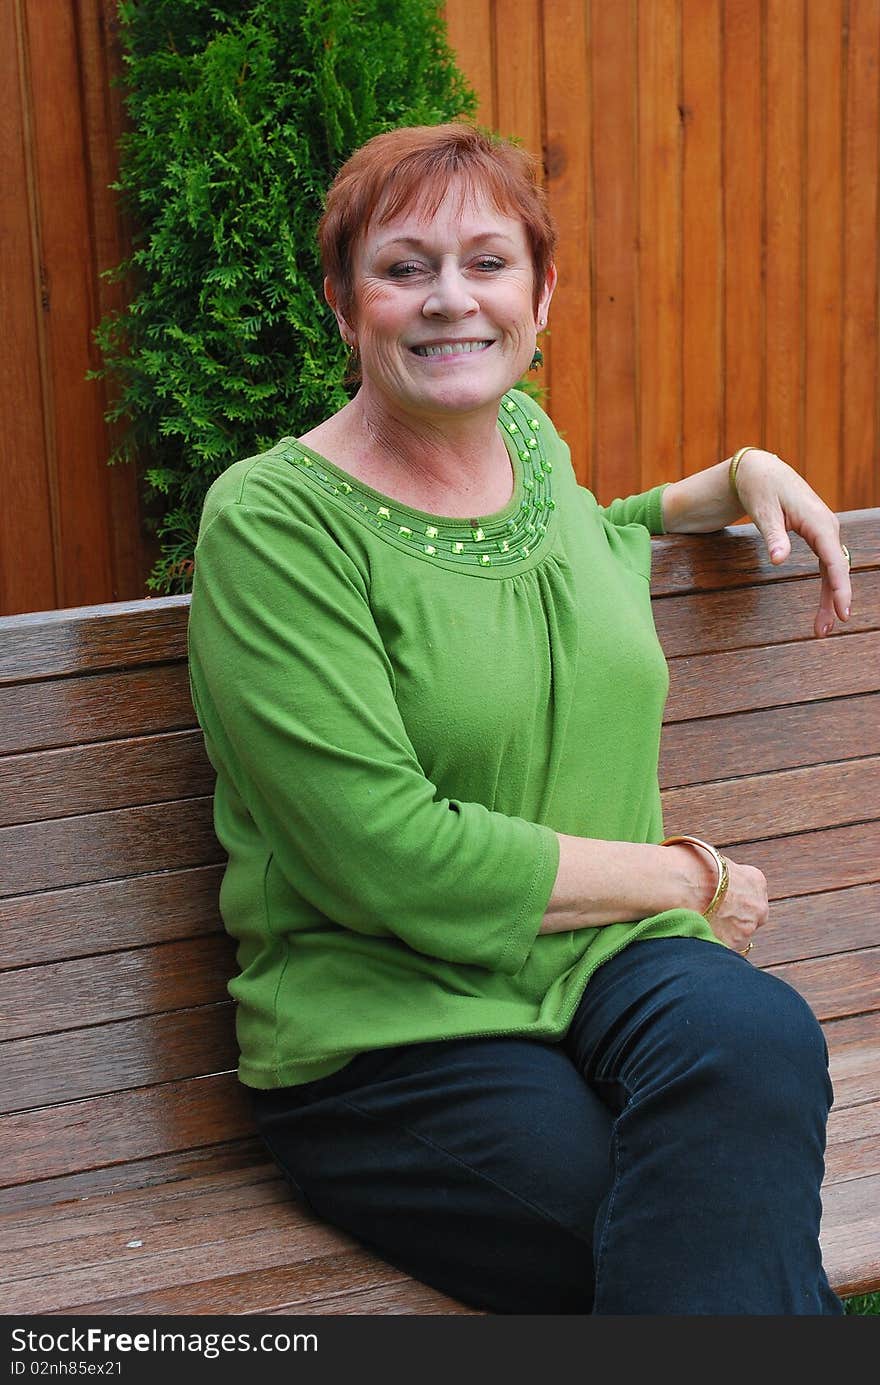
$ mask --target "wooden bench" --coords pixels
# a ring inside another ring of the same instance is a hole
[[[5,1313],[144,1314],[294,1313],[317,1314],[457,1313],[470,1311],[402,1275],[299,1209],[257,1143],[236,1081],[232,1007],[224,986],[235,964],[216,911],[223,862],[211,823],[212,777],[187,693],[185,634],[189,600],[181,596],[0,619],[0,1095],[0,1230],[2,1295]],[[853,553],[855,598],[852,622],[828,640],[811,637],[819,586],[815,559],[798,539],[784,568],[772,570],[752,526],[735,526],[723,537],[668,537],[654,542],[653,611],[672,675],[661,761],[666,831],[696,831],[767,873],[774,908],[753,952],[754,963],[778,973],[804,993],[825,1026],[837,1098],[830,1122],[822,1239],[829,1276],[843,1296],[880,1287],[880,532],[880,509],[841,515],[843,536]]]

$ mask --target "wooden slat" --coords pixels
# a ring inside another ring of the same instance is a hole
[[[127,126],[121,86],[114,81],[124,70],[119,32],[120,22],[115,0],[79,0],[74,7],[80,74],[83,125],[94,265],[97,273],[94,283],[96,320],[123,311],[131,290],[130,284],[102,277],[103,272],[120,264],[132,253],[131,236],[127,214],[113,186],[119,175],[118,135]],[[117,465],[108,469],[105,477],[109,508],[109,540],[113,588],[106,596],[115,600],[146,596],[145,581],[148,567],[140,534],[139,494],[140,480],[135,465]],[[104,411],[118,396],[119,386],[114,381],[93,382],[91,389],[101,391],[101,407]],[[105,423],[106,454],[122,440],[124,422]]]
[[[876,0],[850,0],[846,84],[843,359],[843,431],[846,442],[847,491],[859,505],[876,494],[878,479],[878,324],[878,202],[880,126],[880,6]]]
[[[723,271],[721,8],[720,0],[682,0],[681,32],[683,117],[684,127],[682,187],[682,352],[681,385],[683,396],[682,444],[683,474],[690,475],[722,457],[721,431],[723,395],[722,367]]]
[[[843,269],[842,250],[843,202],[842,167],[842,41],[846,0],[823,0],[822,4],[807,3],[805,41],[807,85],[806,101],[805,322],[808,326],[804,343],[805,361],[803,474],[834,510],[842,507],[845,488],[841,471],[841,381]]]
[[[592,488],[602,504],[640,489],[639,455],[636,416],[636,366],[637,218],[636,141],[637,39],[634,5],[614,6],[600,3],[591,5],[592,97],[591,122],[592,132],[594,259],[593,295],[596,350],[594,357],[595,377],[591,392],[594,403]]]
[[[111,1298],[89,1305],[77,1305],[77,1313],[140,1314],[215,1314],[218,1301],[224,1303],[224,1311],[237,1314],[284,1315],[355,1313],[427,1314],[476,1313],[444,1295],[402,1274],[364,1251],[356,1249],[344,1254],[316,1257],[292,1271],[288,1266],[200,1281],[178,1288]]]
[[[774,568],[769,561],[763,540],[753,524],[739,524],[717,533],[695,536],[669,535],[653,540],[651,592],[654,598],[675,597],[694,592],[748,587],[754,583],[785,582],[796,577],[817,576],[817,557],[799,535],[791,535],[791,555],[780,567]],[[855,590],[857,594],[861,571],[880,566],[880,513],[879,509],[843,512],[838,515],[842,539],[852,551]]]
[[[699,834],[713,840],[733,841],[739,836],[776,838],[800,832],[864,821],[872,813],[880,814],[880,756],[759,775],[745,775],[737,779],[666,791],[663,795],[664,819],[678,823],[689,821],[700,825]]]
[[[823,1029],[829,1052],[829,1066],[834,1092],[834,1105],[839,1108],[877,1099],[876,1075],[880,1058],[880,1011],[875,1010],[870,1013],[823,1023]]]
[[[0,1112],[20,1111],[63,1102],[233,1069],[238,1063],[232,1002],[221,1003],[138,1019],[99,1024],[79,1030],[6,1042],[0,1048]]]
[[[179,802],[92,814],[15,827],[0,828],[0,897],[152,872],[159,860],[169,869],[214,863],[224,857],[213,833],[211,798],[197,798]]]
[[[167,870],[158,873],[0,900],[0,968],[33,966],[38,963],[113,951],[222,931],[218,907],[219,892],[224,866],[219,864],[178,871]]]
[[[91,246],[92,231],[87,196],[87,178],[77,42],[72,4],[46,6],[26,0],[24,11],[31,62],[35,164],[39,216],[41,265],[44,277],[43,312],[47,360],[51,378],[52,435],[47,459],[56,476],[58,507],[56,536],[59,602],[70,607],[102,599],[112,588],[109,542],[107,468],[102,391],[87,379],[87,372],[101,364],[98,349],[85,325],[96,321],[97,309]],[[73,100],[58,100],[60,93],[77,94]]]
[[[823,1190],[823,1212],[821,1238],[824,1265],[830,1281],[840,1295],[846,1296],[874,1290],[880,1282],[880,1174],[834,1184]]]
[[[831,955],[773,967],[768,969],[795,988],[807,1000],[817,1017],[822,1020],[880,1009],[880,949],[876,946],[835,956]],[[757,936],[756,950],[760,950],[760,931]]]
[[[756,866],[764,872],[768,881],[770,899],[813,894],[877,881],[880,874],[880,823],[871,823],[794,835],[779,841],[739,842],[735,843],[735,857],[737,861]],[[717,843],[721,847],[734,855],[732,843]]]
[[[838,1183],[880,1172],[880,1099],[844,1108],[832,1107],[828,1122],[828,1147],[826,1155],[826,1184]]]
[[[253,1123],[237,1078],[229,1073],[203,1077],[0,1117],[0,1139],[7,1155],[0,1170],[0,1187],[53,1178],[92,1169],[238,1139],[253,1134]]]
[[[877,919],[880,914],[880,883],[810,895],[774,900],[767,924],[760,930],[758,959],[762,967],[811,957],[825,957],[833,953],[841,954],[874,945],[877,940]]]
[[[802,366],[804,327],[802,320],[802,266],[804,109],[805,91],[804,14],[805,0],[767,0],[765,41],[766,51],[765,111],[763,116],[766,132],[765,190],[766,214],[765,270],[766,276],[766,308],[763,345],[766,412],[762,443],[800,470],[803,464],[801,431],[803,391]]]
[[[41,332],[39,242],[33,169],[32,104],[26,36],[21,20],[21,0],[1,0],[0,27],[5,39],[0,48],[0,127],[4,132],[4,156],[0,163],[0,243],[3,247],[3,271],[0,275],[0,318],[5,342],[0,373],[0,413],[4,438],[2,474],[4,504],[0,512],[0,614],[27,609],[31,605],[55,604],[55,569],[52,536],[52,502],[44,460],[44,373],[41,360]],[[22,562],[21,535],[27,535],[27,560]],[[0,662],[3,643],[0,635]]]
[[[764,647],[798,638],[814,639],[813,627],[819,599],[820,584],[817,575],[803,580],[795,579],[730,591],[712,592],[656,600],[653,605],[655,628],[667,658],[713,652],[724,649]],[[854,586],[854,601],[850,620],[837,630],[848,635],[880,628],[880,569],[858,573]]]
[[[880,753],[880,692],[849,698],[835,698],[820,702],[759,711],[738,713],[720,718],[709,717],[665,725],[662,733],[659,778],[662,789],[671,789],[691,783],[726,779],[739,773],[745,775],[816,764],[833,759]]]
[[[124,1232],[117,1237],[117,1254],[102,1261],[96,1246],[95,1261],[72,1265],[54,1273],[39,1273],[4,1284],[4,1299],[8,1310],[18,1313],[51,1312],[107,1297],[187,1285],[192,1279],[195,1266],[200,1277],[219,1277],[232,1272],[256,1271],[275,1266],[291,1266],[293,1274],[321,1249],[331,1245],[337,1250],[354,1250],[353,1241],[333,1229],[308,1220],[291,1204],[280,1202],[247,1215],[234,1210],[218,1216],[215,1221],[188,1218],[175,1224],[168,1247],[155,1254],[141,1254],[143,1247],[126,1248],[127,1239],[144,1239],[136,1235],[123,1239]],[[181,1207],[199,1208],[197,1197]],[[147,1235],[147,1216],[141,1229]]]
[[[761,443],[763,434],[763,330],[762,233],[764,148],[761,101],[762,43],[762,10],[751,0],[723,0],[723,46],[724,156],[725,340],[724,374],[725,388],[724,451],[727,456],[746,442]]]
[[[670,687],[665,714],[667,723],[702,715],[708,707],[720,714],[876,691],[880,664],[880,631],[803,641],[757,650],[726,652],[669,661]]]
[[[175,942],[0,973],[0,1040],[65,1032],[86,1025],[102,1025],[110,1021],[211,1004],[227,999],[226,984],[235,971],[233,945],[226,936]]]
[[[115,741],[0,758],[0,826],[16,824],[212,794],[216,775],[206,756],[201,731],[195,730],[132,740]]]
[[[448,41],[454,52],[456,63],[480,98],[475,117],[478,123],[493,128],[497,128],[497,113],[495,97],[495,68],[493,12],[492,0],[467,0],[466,4],[458,0],[452,0],[444,5]]]
[[[681,397],[681,120],[678,105],[680,89],[680,0],[657,0],[638,6],[638,185],[639,189],[638,404],[641,485],[646,488],[680,475]]]
[[[186,623],[189,606],[189,596],[175,596],[40,612],[0,619],[0,684],[73,674],[168,661],[186,656]]]
[[[587,9],[582,0],[559,0],[552,6],[543,5],[544,93],[546,116],[545,154],[549,205],[560,234],[556,261],[560,280],[550,313],[550,336],[542,338],[552,364],[552,394],[548,402],[554,422],[571,447],[573,466],[580,482],[587,485],[591,470],[592,381],[593,377],[591,264],[592,258],[592,214],[590,202],[590,110]]]
[[[237,1138],[202,1146],[198,1145],[103,1167],[83,1169],[53,1177],[12,1185],[0,1190],[0,1218],[28,1211],[45,1214],[45,1209],[59,1203],[83,1200],[92,1201],[102,1197],[147,1189],[152,1194],[170,1184],[186,1184],[193,1178],[252,1168],[265,1162],[265,1149],[255,1132]]]
[[[122,679],[118,673],[71,678],[0,688],[0,754],[24,752],[195,726],[196,720],[190,697],[186,664],[177,663],[129,672]]]

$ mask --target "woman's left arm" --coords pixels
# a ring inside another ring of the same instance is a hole
[[[776,455],[755,447],[743,453],[735,474],[736,495],[730,484],[730,459],[666,486],[662,498],[664,530],[668,533],[703,533],[721,529],[747,514],[760,531],[774,566],[785,562],[791,551],[788,532],[798,532],[818,557],[821,577],[820,601],[813,629],[818,636],[831,634],[836,616],[843,622],[849,619],[852,594],[848,559],[841,544],[838,517],[796,471]]]

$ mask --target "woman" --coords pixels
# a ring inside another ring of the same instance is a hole
[[[797,992],[744,960],[769,909],[761,871],[721,857],[700,839],[665,844],[656,767],[668,672],[653,626],[649,588],[652,533],[716,531],[749,512],[780,562],[796,529],[818,553],[822,579],[816,634],[848,615],[851,582],[834,515],[789,465],[757,448],[739,450],[733,490],[728,462],[603,508],[576,480],[567,450],[545,415],[512,386],[528,369],[555,290],[554,235],[533,165],[522,150],[456,124],[384,133],[356,152],[334,181],[320,227],[327,297],[362,372],[357,396],[310,433],[231,466],[209,490],[200,527],[190,625],[192,695],[216,774],[215,824],[229,858],[220,899],[225,925],[238,940],[239,1071],[267,1146],[306,1205],[409,1273],[475,1307],[509,1313],[841,1313],[821,1265],[818,1237],[825,1129],[831,1094],[822,1030]]]

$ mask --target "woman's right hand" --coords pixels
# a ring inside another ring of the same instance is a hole
[[[752,941],[755,931],[767,922],[769,911],[768,891],[766,878],[761,870],[752,866],[734,862],[728,857],[724,857],[729,870],[729,882],[728,887],[717,909],[708,921],[715,936],[733,950],[743,953]]]

